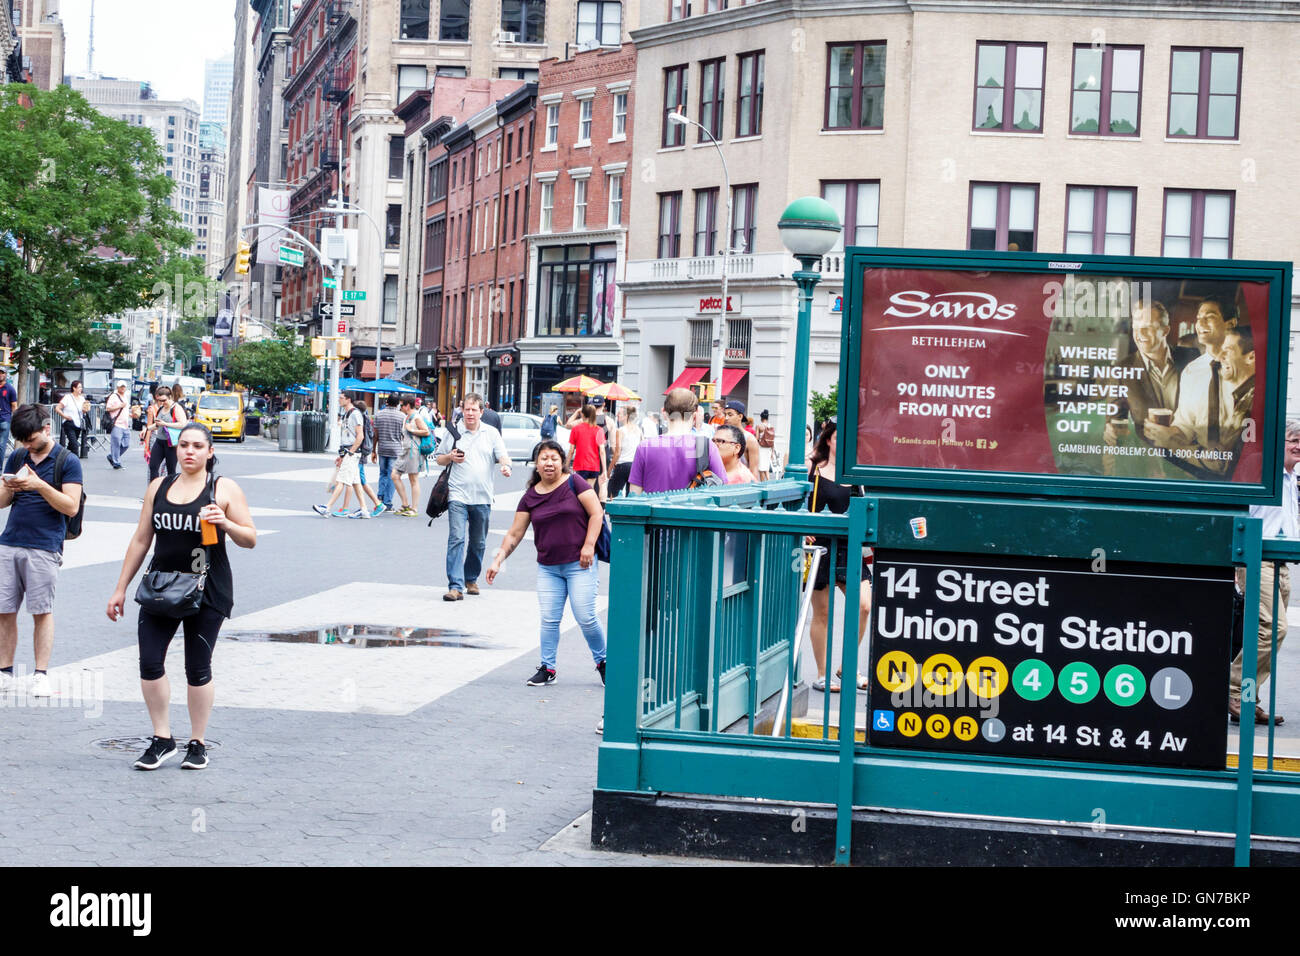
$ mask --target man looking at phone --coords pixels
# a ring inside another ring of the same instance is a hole
[[[35,697],[50,697],[51,690],[47,674],[54,635],[53,608],[58,572],[61,565],[67,518],[76,515],[80,502],[83,469],[75,453],[64,454],[60,486],[53,484],[61,447],[52,440],[50,418],[43,407],[31,403],[20,407],[12,418],[12,433],[17,446],[6,462],[0,492],[0,508],[14,506],[0,540],[0,693],[9,689],[14,682],[13,669],[17,643],[17,612],[25,599],[27,612],[33,615],[35,669],[29,692]]]
[[[478,393],[469,393],[462,402],[463,421],[457,438],[449,430],[437,448],[437,464],[444,467],[452,466],[448,482],[449,533],[446,560],[448,588],[443,600],[460,601],[465,593],[476,595],[481,593],[476,582],[481,570],[493,494],[493,464],[498,462],[502,476],[510,477],[512,464],[500,432],[481,420],[483,401]]]

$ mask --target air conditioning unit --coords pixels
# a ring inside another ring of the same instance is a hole
[[[578,52],[584,52],[600,48],[601,44],[599,40],[593,38],[582,42],[578,46]]]
[[[518,42],[518,34],[514,32],[502,32],[499,34],[501,43],[510,43],[512,44]]]

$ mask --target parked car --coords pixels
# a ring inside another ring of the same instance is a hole
[[[543,419],[539,416],[516,412],[501,412],[500,416],[502,421],[502,434],[508,453],[512,460],[520,462],[531,462],[535,460],[535,452],[542,439],[540,431]],[[556,440],[567,449],[568,445],[568,429],[560,424],[557,428]]]

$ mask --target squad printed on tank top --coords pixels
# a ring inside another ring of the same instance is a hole
[[[210,501],[215,502],[215,488],[220,479],[214,479],[211,495],[206,485],[194,500],[179,504],[167,500],[168,491],[179,478],[179,474],[162,482],[156,493],[152,514],[152,523],[155,534],[154,554],[152,567],[157,570],[196,573],[202,569],[204,551],[199,513]],[[207,548],[209,562],[202,603],[229,617],[233,607],[233,579],[226,551],[226,536],[223,529],[217,528],[218,542]]]

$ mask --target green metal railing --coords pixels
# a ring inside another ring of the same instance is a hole
[[[613,525],[605,730],[599,758],[598,789],[611,792],[704,794],[834,806],[838,814],[835,862],[848,863],[853,807],[871,807],[1095,825],[1097,807],[1105,808],[1107,825],[1233,835],[1237,865],[1248,865],[1251,836],[1300,838],[1300,775],[1276,769],[1272,726],[1263,770],[1255,768],[1254,702],[1243,703],[1238,767],[1213,770],[1118,765],[871,747],[850,732],[863,703],[853,678],[869,645],[858,646],[859,575],[847,575],[844,632],[836,640],[836,588],[829,588],[827,673],[841,660],[844,678],[839,701],[823,698],[819,737],[790,737],[790,717],[772,736],[756,728],[757,716],[797,674],[800,638],[794,631],[802,589],[804,535],[847,536],[850,559],[863,547],[992,555],[1088,558],[1099,541],[1113,560],[1160,564],[1246,567],[1243,687],[1255,683],[1261,562],[1300,561],[1300,541],[1261,539],[1261,522],[1238,513],[982,498],[883,495],[854,499],[847,515],[806,512],[807,482],[785,481],[618,499],[608,505]],[[907,518],[926,513],[932,531],[925,540],[910,536]],[[1275,574],[1274,607],[1284,613]],[[836,561],[834,547],[822,560]]]

